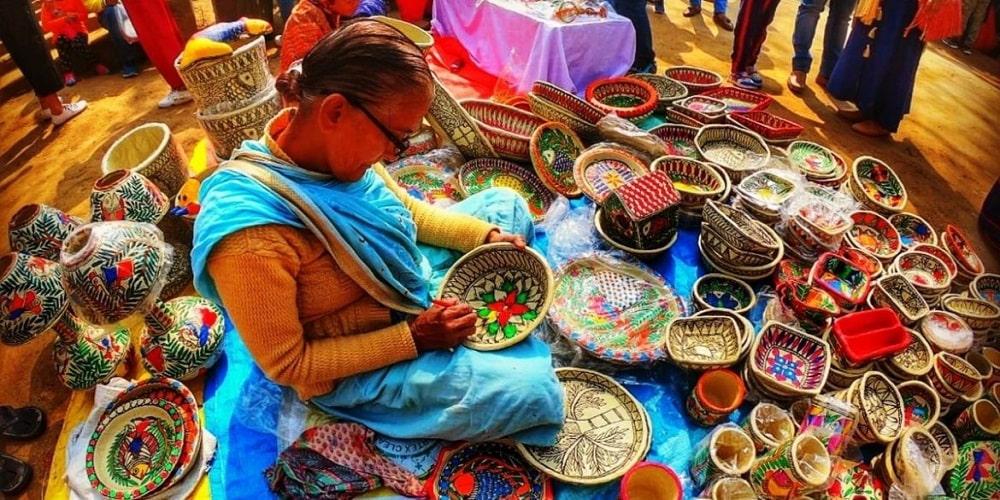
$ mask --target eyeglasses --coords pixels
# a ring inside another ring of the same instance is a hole
[[[395,135],[361,104],[354,99],[345,95],[347,102],[361,111],[383,134],[394,146],[394,154],[397,158],[410,147],[410,136],[400,138]]]

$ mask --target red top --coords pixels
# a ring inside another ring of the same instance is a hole
[[[41,25],[46,32],[50,32],[56,37],[63,35],[69,38],[73,38],[80,34],[89,34],[85,24],[89,13],[81,0],[43,0],[41,6]]]

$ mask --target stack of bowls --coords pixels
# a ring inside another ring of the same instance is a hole
[[[786,402],[820,393],[825,386],[830,372],[831,361],[830,348],[826,341],[786,325],[775,322],[767,322],[754,341],[743,371],[743,376],[749,390],[757,400],[770,400]]]
[[[703,207],[702,220],[702,230],[699,237],[699,251],[706,264],[717,271],[749,281],[759,280],[770,276],[784,255],[784,245],[776,233],[766,225],[754,219],[744,211],[708,200]]]
[[[781,220],[782,205],[798,191],[798,184],[789,176],[779,170],[764,170],[752,174],[744,178],[734,189],[739,195],[739,206],[760,221],[773,225]]]
[[[907,251],[898,255],[886,270],[889,274],[901,274],[908,280],[926,301],[930,307],[935,307],[940,301],[942,296],[950,290],[952,278],[944,262],[932,255],[916,251]]]
[[[906,190],[896,173],[885,163],[875,158],[868,156],[855,158],[847,183],[848,188],[850,193],[869,210],[874,211],[884,216],[889,216],[903,211],[907,203],[908,199]]]
[[[709,164],[691,158],[679,156],[662,156],[654,161],[650,166],[651,171],[663,171],[669,176],[675,188],[680,195],[679,217],[683,226],[687,221],[700,223],[704,204],[707,200],[722,201],[727,198],[731,190],[731,185],[728,176],[724,171]]]
[[[957,274],[954,279],[955,291],[961,292],[978,276],[985,272],[985,266],[967,237],[962,231],[952,224],[948,224],[939,236],[939,245],[954,261],[957,267]]]
[[[856,444],[878,443],[887,444],[899,438],[904,429],[904,403],[898,389],[883,373],[870,371],[852,383],[848,389],[834,394],[834,397],[853,404],[859,408],[859,417],[853,439]]]
[[[973,349],[979,349],[988,342],[990,333],[1000,326],[1000,305],[985,300],[949,294],[942,297],[941,304],[943,309],[956,315],[965,321],[973,331]]]
[[[934,357],[934,352],[929,344],[919,332],[907,328],[907,332],[910,336],[910,343],[904,350],[876,363],[876,367],[882,372],[896,381],[910,380],[925,376],[933,369]]]
[[[788,253],[804,260],[814,260],[823,253],[837,251],[842,245],[844,238],[853,225],[853,220],[830,203],[821,199],[817,198],[813,200],[795,207],[789,217],[785,228],[784,239]]]
[[[791,165],[808,180],[815,183],[831,183],[837,180],[843,180],[846,174],[846,167],[843,162],[835,153],[824,146],[813,142],[800,140],[790,143],[787,148]]]

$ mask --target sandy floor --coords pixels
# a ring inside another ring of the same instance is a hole
[[[806,126],[805,138],[830,146],[849,159],[868,154],[888,162],[899,173],[909,192],[910,208],[939,228],[951,222],[966,230],[981,251],[989,269],[1000,272],[1000,256],[983,242],[974,223],[984,196],[1000,172],[995,150],[1000,142],[996,110],[1000,109],[1000,63],[981,54],[967,56],[936,43],[925,50],[910,114],[892,139],[874,140],[855,135],[834,112],[826,95],[808,92],[801,97],[791,95],[783,86],[790,67],[791,33],[797,2],[789,0],[780,5],[758,66],[766,78],[765,91],[776,97],[771,109]],[[87,215],[86,201],[93,183],[100,175],[100,160],[112,142],[137,124],[156,121],[168,124],[188,154],[203,135],[193,116],[193,104],[160,111],[155,104],[168,90],[153,68],[147,68],[137,79],[123,80],[115,75],[84,78],[78,85],[63,92],[64,99],[87,99],[91,109],[63,127],[54,128],[36,117],[37,103],[28,93],[3,103],[0,109],[0,225],[6,223],[17,208],[31,202],[46,203],[78,215]],[[0,404],[35,404],[49,412],[49,432],[33,443],[2,442],[2,452],[21,457],[34,465],[36,478],[25,498],[40,498],[69,394],[54,378],[49,333],[44,340],[18,348],[0,348],[0,379],[4,388]],[[709,6],[700,18],[682,18],[686,1],[675,0],[667,4],[668,15],[650,14],[660,68],[683,64],[699,66],[726,73],[733,35],[720,31],[711,21]],[[6,238],[0,238],[0,252],[7,250]],[[730,17],[735,17],[737,2],[731,2]],[[821,29],[813,48],[821,47]]]

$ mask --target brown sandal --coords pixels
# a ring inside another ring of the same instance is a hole
[[[701,8],[699,7],[690,6],[684,11],[683,16],[686,17],[693,17],[699,15],[701,12]]]
[[[726,31],[734,31],[734,26],[731,20],[723,13],[716,13],[713,17],[713,21],[721,28]]]

